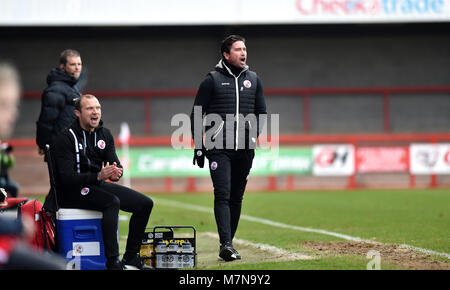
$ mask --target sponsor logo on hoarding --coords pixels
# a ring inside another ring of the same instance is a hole
[[[303,15],[324,14],[341,14],[345,15],[352,14],[375,14],[379,13],[381,9],[380,0],[313,0],[297,0],[296,3],[297,10]]]
[[[357,172],[363,173],[378,172],[404,172],[408,171],[409,167],[409,147],[405,146],[379,147],[374,146],[376,147],[358,147],[356,150],[356,160]]]
[[[354,173],[354,147],[351,145],[317,145],[313,147],[313,152],[314,164],[313,173],[316,175],[350,175]]]
[[[438,160],[439,154],[439,153],[436,148],[424,148],[426,149],[419,150],[415,153],[415,157],[418,163],[425,167],[431,168],[435,166]]]
[[[337,148],[335,147],[325,147],[320,150],[315,158],[315,163],[319,166],[324,167],[328,167],[338,163],[342,166],[345,162],[348,156],[348,151],[346,150],[342,151],[342,150],[338,152]]]
[[[411,169],[411,173],[416,174],[450,174],[450,144],[411,144],[410,151]]]
[[[445,0],[296,0],[296,9],[303,15],[317,15],[321,14],[338,15],[375,15],[379,14],[390,15],[397,14],[395,15],[428,14],[439,14],[444,12]]]
[[[129,152],[130,156],[130,165],[128,172],[132,178],[141,177],[162,177],[171,176],[175,177],[192,176],[209,176],[209,170],[198,170],[198,167],[192,166],[192,156],[193,152],[190,150],[174,150],[169,147],[142,147],[138,148],[131,148]],[[252,175],[262,176],[276,174],[287,174],[291,173],[300,174],[311,174],[313,165],[312,150],[310,147],[291,147],[289,148],[284,148],[279,152],[269,149],[260,149],[255,151],[256,156],[253,162],[252,171]],[[122,158],[123,150],[119,149],[117,151],[120,159]]]

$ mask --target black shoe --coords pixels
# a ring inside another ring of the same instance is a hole
[[[139,255],[140,254],[129,254],[125,253],[123,257],[122,262],[128,270],[129,269],[138,270],[142,270],[144,265],[143,261],[142,260]]]
[[[229,261],[233,261],[237,259],[237,257],[234,248],[230,245],[225,245],[220,247],[219,258],[219,260]]]
[[[125,265],[116,257],[117,258],[112,258],[107,260],[106,265],[106,270],[125,270]]]
[[[237,260],[241,260],[243,258],[241,256],[236,249],[235,250],[233,246],[232,248],[232,252],[233,251],[235,255]]]

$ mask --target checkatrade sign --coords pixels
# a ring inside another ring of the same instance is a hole
[[[214,0],[196,0],[192,1],[180,0],[129,0],[125,1],[111,0],[1,0],[0,5],[0,25],[51,25],[87,25],[91,26],[102,25],[214,25],[271,24],[324,23],[352,23],[427,22],[450,22],[450,0],[276,0]]]
[[[298,11],[303,17],[325,21],[329,18],[335,18],[336,23],[340,19],[344,21],[362,21],[366,22],[377,21],[402,21],[439,20],[448,19],[449,13],[449,0],[296,0],[296,6]]]

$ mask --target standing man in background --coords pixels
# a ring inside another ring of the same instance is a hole
[[[72,123],[75,118],[74,107],[75,100],[81,96],[81,87],[83,82],[82,65],[81,57],[78,51],[71,49],[67,49],[60,53],[59,67],[52,69],[47,77],[47,87],[42,94],[41,111],[37,122],[36,141],[40,155],[44,155],[45,144],[52,145],[53,140],[57,134]],[[55,212],[56,207],[52,191],[51,189],[45,200],[44,207],[50,212]]]
[[[244,38],[237,35],[230,35],[222,41],[221,50],[221,59],[215,67],[215,70],[209,73],[201,84],[198,90],[191,115],[191,126],[194,139],[195,149],[193,162],[203,169],[205,155],[209,161],[210,173],[214,189],[214,212],[220,240],[219,259],[227,261],[231,261],[242,258],[232,244],[239,222],[243,197],[254,156],[254,149],[256,145],[256,140],[264,124],[259,122],[259,115],[267,115],[262,83],[256,73],[250,70],[246,63],[247,59],[247,51]],[[203,118],[205,114],[210,115],[221,116],[215,122],[214,126],[207,126],[205,144],[203,144]],[[201,116],[197,113],[201,107]],[[200,117],[201,122],[194,122]],[[211,149],[211,143],[216,143]],[[229,115],[233,120],[229,121]],[[213,131],[212,135],[207,133]]]

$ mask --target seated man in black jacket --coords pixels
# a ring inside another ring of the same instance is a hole
[[[124,265],[131,265],[142,269],[142,263],[138,255],[142,238],[153,206],[153,201],[148,197],[129,188],[113,183],[104,181],[108,179],[114,182],[118,181],[122,175],[122,167],[115,151],[114,140],[110,131],[102,126],[101,115],[101,107],[97,98],[92,95],[83,95],[75,103],[75,113],[77,118],[70,127],[60,133],[55,140],[52,149],[56,171],[55,176],[57,192],[57,199],[61,208],[79,208],[103,211],[103,222],[102,226],[107,262],[106,269],[124,269]],[[122,261],[118,260],[119,252],[117,230],[119,209],[133,213],[130,220],[129,231],[126,248]]]

